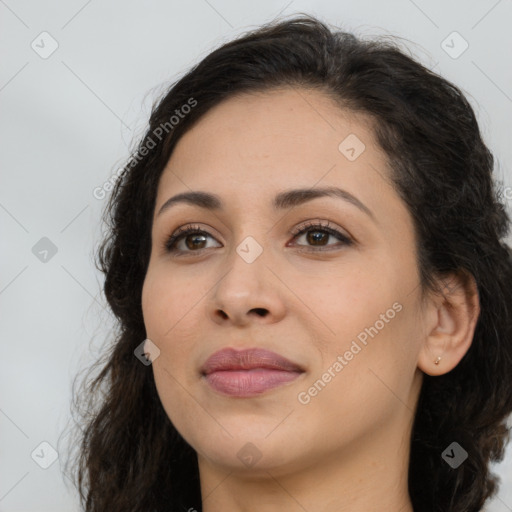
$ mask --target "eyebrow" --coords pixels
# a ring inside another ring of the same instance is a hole
[[[275,210],[280,210],[289,209],[314,199],[322,197],[333,197],[341,199],[355,206],[369,216],[375,221],[375,217],[369,208],[353,195],[345,190],[335,187],[323,187],[325,188],[303,189],[294,189],[278,193],[275,197],[272,205]],[[221,198],[217,195],[211,193],[200,191],[191,191],[178,194],[172,197],[165,202],[160,209],[157,215],[158,216],[178,203],[184,203],[200,207],[208,210],[217,211],[223,209],[223,204]]]

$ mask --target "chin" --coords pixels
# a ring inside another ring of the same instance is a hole
[[[253,442],[249,441],[239,442],[233,439],[230,443],[218,444],[217,445],[211,444],[206,445],[203,441],[197,452],[201,454],[208,460],[210,464],[223,468],[227,471],[232,471],[236,470],[237,474],[246,474],[256,478],[260,477],[264,477],[268,478],[270,471],[272,474],[287,473],[286,467],[293,468],[295,464],[289,459],[290,451],[280,443],[281,447],[276,446],[272,443]]]

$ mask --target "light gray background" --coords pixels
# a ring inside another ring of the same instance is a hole
[[[97,200],[92,193],[114,173],[128,155],[128,149],[144,128],[152,101],[172,81],[219,44],[274,17],[303,11],[362,35],[394,34],[406,38],[417,58],[463,88],[476,110],[487,142],[497,159],[497,178],[505,183],[512,207],[512,151],[510,141],[512,105],[512,0],[450,1],[403,0],[315,1],[265,0],[257,2],[225,0],[164,1],[78,0],[68,1],[0,0],[0,106],[1,173],[0,216],[2,240],[0,290],[2,357],[0,361],[0,511],[78,511],[77,496],[60,472],[65,453],[46,470],[32,460],[49,461],[51,450],[42,441],[61,451],[62,433],[69,418],[72,379],[98,354],[112,324],[100,294],[102,278],[92,264],[92,252],[99,241],[101,212],[106,200]],[[512,446],[504,462],[496,468],[503,479],[500,494],[486,510],[493,512],[512,511]],[[59,251],[44,263],[31,251],[42,237],[48,237]],[[45,60],[31,48],[32,41],[40,53],[51,49],[51,39],[39,35],[46,30],[58,44],[57,50]],[[455,59],[465,42],[451,33],[458,32],[470,47]]]

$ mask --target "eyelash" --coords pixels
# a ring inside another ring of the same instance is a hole
[[[190,234],[198,234],[212,237],[209,233],[201,229],[197,226],[191,226],[180,228],[170,235],[164,243],[164,251],[168,253],[199,253],[208,248],[184,251],[176,249],[176,243]],[[340,245],[349,246],[354,242],[348,237],[330,226],[329,221],[325,224],[318,222],[311,222],[290,232],[294,239],[307,232],[315,230],[327,233],[339,239],[343,243]],[[325,249],[321,247],[316,248],[313,246],[309,246],[308,251],[315,252],[329,250],[333,249]],[[334,247],[340,247],[339,245]],[[308,246],[300,246],[304,247]],[[327,247],[331,246],[323,246]]]

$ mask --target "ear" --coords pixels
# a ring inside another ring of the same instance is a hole
[[[439,279],[440,291],[430,295],[426,302],[427,335],[426,336],[418,357],[418,367],[425,373],[432,376],[437,376],[447,373],[457,366],[470,347],[473,339],[475,329],[480,312],[480,304],[476,282],[472,276],[464,272],[458,272]],[[441,358],[436,366],[434,362]]]

